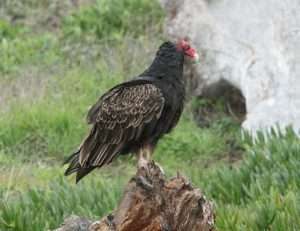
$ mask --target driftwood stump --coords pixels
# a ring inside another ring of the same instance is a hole
[[[68,222],[58,230],[62,231],[73,230],[67,227],[75,227],[74,222],[78,223],[75,230],[102,231],[207,231],[214,230],[214,215],[211,201],[207,201],[205,197],[199,189],[194,189],[186,179],[178,174],[177,176],[167,181],[161,169],[153,162],[147,164],[149,169],[139,168],[135,176],[131,179],[126,188],[122,199],[118,207],[113,214],[109,215],[101,220],[90,224],[87,229],[85,224],[80,228],[79,222],[82,222],[82,218],[75,219],[67,224]]]

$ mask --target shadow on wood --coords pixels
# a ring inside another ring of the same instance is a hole
[[[177,176],[167,181],[161,168],[153,162],[149,162],[147,169],[142,168],[138,169],[136,175],[131,179],[126,188],[122,199],[118,207],[112,215],[109,215],[101,220],[93,223],[88,223],[85,219],[76,217],[72,219],[67,219],[62,227],[56,231],[70,231],[68,230],[89,231],[207,231],[214,230],[214,216],[212,203],[208,201],[199,189],[194,189],[186,179],[178,174]]]

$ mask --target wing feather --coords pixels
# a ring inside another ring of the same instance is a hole
[[[91,132],[82,145],[81,148],[79,161],[82,166],[95,166],[99,167],[112,161],[114,157],[118,154],[127,143],[133,140],[138,140],[141,136],[147,124],[157,121],[160,117],[163,110],[165,101],[162,93],[160,89],[151,83],[143,83],[145,84],[120,85],[102,96],[96,104],[89,110],[87,118],[88,122],[94,125]]]

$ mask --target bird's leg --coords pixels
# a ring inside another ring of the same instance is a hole
[[[147,145],[145,149],[146,157],[146,158],[148,162],[153,158],[151,158],[152,156],[153,150],[154,152],[154,147],[150,145]],[[158,167],[163,175],[165,175],[163,168],[157,163],[155,163]]]
[[[151,160],[152,155],[153,151],[153,147],[149,145],[147,145],[144,150],[145,150],[145,157],[148,162]]]
[[[139,148],[138,155],[138,165],[139,169],[140,167],[144,167],[146,170],[149,161],[151,160],[151,156],[153,151],[153,149],[150,145],[147,145],[143,146],[140,150]]]
[[[143,148],[141,148],[138,152],[138,168],[145,168],[146,170],[147,166],[147,161],[145,157],[145,152]]]
[[[146,190],[151,190],[153,189],[153,185],[152,184],[150,179],[149,181],[150,171],[149,166],[148,164],[151,157],[151,154],[153,149],[148,146],[144,146],[138,150],[138,169],[141,170],[142,170],[138,175],[136,181],[136,182]]]
[[[138,168],[141,169],[141,168],[147,171],[148,172],[150,171],[148,163],[151,161],[152,154],[154,150],[154,146],[149,145],[145,145],[141,148],[140,148],[137,154],[138,154]],[[157,163],[154,164],[159,168],[161,173],[164,175],[165,175],[163,168]]]

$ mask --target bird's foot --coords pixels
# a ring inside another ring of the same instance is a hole
[[[143,176],[138,176],[136,179],[136,183],[146,190],[150,191],[151,190],[155,187],[150,183],[152,182],[150,182]]]
[[[143,169],[147,170],[148,168],[148,163],[149,163],[147,159],[143,158],[139,158],[138,163],[138,169]]]

